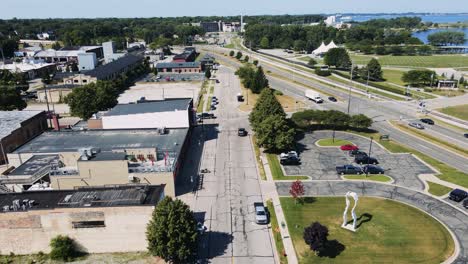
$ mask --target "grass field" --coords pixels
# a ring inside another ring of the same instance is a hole
[[[353,63],[360,64],[360,65],[367,64],[373,57],[377,58],[382,66],[399,66],[403,67],[432,68],[461,67],[468,65],[468,56],[452,55],[444,55],[422,56],[398,56],[384,55],[380,56],[376,55],[351,55]]]
[[[454,243],[449,233],[444,226],[427,214],[417,209],[394,201],[375,198],[361,197],[357,209],[357,214],[359,218],[357,232],[352,232],[341,228],[343,209],[345,205],[345,197],[330,197],[306,198],[304,204],[296,204],[292,198],[280,197],[281,203],[294,246],[300,263],[402,263],[420,263],[431,264],[440,263],[450,257],[454,250]],[[329,233],[328,241],[332,241],[322,257],[316,256],[305,243],[303,237],[304,228],[317,221],[328,227]]]
[[[403,75],[404,71],[397,70],[391,69],[383,69],[383,76],[386,81],[389,82],[399,85],[405,86],[406,85],[401,79],[401,78]]]
[[[332,138],[324,138],[326,139],[321,139],[317,141],[317,145],[324,147],[333,146],[339,146],[349,144],[353,144],[352,142],[345,140],[335,138],[334,143]]]
[[[427,181],[427,182],[429,186],[429,193],[430,193],[436,196],[442,196],[450,192],[452,189],[443,185],[438,184],[433,182]]]
[[[461,105],[457,106],[449,107],[438,109],[438,111],[442,112],[442,113],[456,117],[464,120],[468,121],[468,104],[464,104],[466,105]]]
[[[272,175],[274,180],[295,180],[297,179],[302,180],[306,180],[310,178],[306,176],[285,176],[282,170],[281,166],[277,157],[275,154],[266,154]]]
[[[283,253],[285,252],[284,246],[282,238],[280,231],[279,223],[278,223],[275,211],[271,200],[268,200],[266,204],[268,209],[270,222],[271,225],[271,229],[274,237],[276,248],[277,253],[280,259],[280,264],[286,264],[288,263],[287,258]]]
[[[442,96],[451,97],[460,96],[465,94],[464,90],[457,90],[453,91],[449,90],[433,90],[432,94],[433,93]]]
[[[365,175],[345,175],[344,178],[350,180],[365,180],[381,182],[390,182],[392,179],[390,177],[383,175],[371,175],[367,176]]]
[[[66,262],[69,263],[91,264],[98,263],[105,263],[122,264],[129,263],[152,264],[166,264],[163,260],[156,257],[152,256],[146,252],[129,252],[127,253],[111,253],[93,254],[89,254],[75,258],[72,262]],[[55,264],[65,263],[64,262],[51,260],[47,254],[35,254],[33,255],[10,255],[0,256],[0,263],[17,264],[32,263]]]

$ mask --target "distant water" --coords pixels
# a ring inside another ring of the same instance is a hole
[[[412,36],[417,38],[419,39],[426,44],[428,43],[428,40],[427,39],[429,35],[437,32],[452,31],[464,32],[465,34],[465,38],[468,38],[468,28],[451,28],[447,29],[432,29],[425,31],[421,31],[413,33]],[[464,45],[468,46],[468,39],[465,39],[465,41]]]
[[[468,14],[440,14],[428,15],[406,14],[391,14],[387,15],[343,15],[343,21],[348,21],[352,20],[358,22],[362,22],[374,19],[378,19],[380,18],[387,19],[405,16],[412,17],[416,16],[421,17],[423,22],[444,23],[449,23],[464,22],[468,21]]]

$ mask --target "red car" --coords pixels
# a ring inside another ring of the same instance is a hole
[[[340,148],[341,150],[346,151],[359,150],[359,148],[357,146],[349,144],[345,144],[347,145],[342,145]]]

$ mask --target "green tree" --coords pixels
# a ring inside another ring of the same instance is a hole
[[[258,67],[256,72],[255,73],[251,89],[253,93],[257,94],[261,92],[264,88],[267,88],[269,84],[268,80],[265,75],[263,71],[263,69],[260,65],[260,67]]]
[[[170,197],[165,197],[155,208],[153,212],[152,217],[147,227],[146,233],[148,244],[148,249],[151,254],[163,258],[166,262],[175,263],[191,263],[195,260],[196,256],[198,236],[196,227],[197,223],[193,214],[189,207],[180,200],[174,200]]]
[[[428,85],[432,82],[433,83],[438,80],[437,79],[436,74],[434,71],[424,69],[422,70],[411,70],[407,72],[404,73],[401,78],[403,82],[410,84],[414,86]]]
[[[293,49],[296,51],[304,51],[306,49],[306,45],[307,45],[306,41],[299,39],[300,40],[295,40],[294,43]]]
[[[289,149],[293,146],[294,142],[294,137],[295,133],[294,129],[289,126],[287,121],[285,117],[281,115],[270,115],[260,123],[256,131],[257,142],[259,146],[263,147],[268,151],[280,151]]]
[[[260,42],[260,47],[263,49],[269,49],[270,47],[270,43],[268,38],[266,37],[262,37],[261,41]]]
[[[235,53],[232,49],[229,53],[229,56],[233,57],[235,54]]]
[[[352,127],[362,129],[369,128],[372,124],[373,123],[372,119],[363,114],[360,114],[351,116],[349,121],[349,125]]]
[[[308,62],[308,66],[312,67],[316,67],[314,66],[318,63],[317,62],[315,59],[311,58],[310,58]]]
[[[208,69],[205,71],[205,75],[206,79],[210,79],[211,77],[211,73],[210,69]]]
[[[443,31],[441,32],[437,32],[432,34],[428,36],[428,40],[431,45],[439,46],[442,45],[460,45],[464,43],[465,41],[465,33],[463,32],[447,31]]]
[[[241,59],[243,55],[242,52],[238,51],[236,54],[236,59],[240,60]]]
[[[56,50],[60,50],[62,48],[59,42],[55,42],[52,46],[52,49]]]
[[[73,91],[64,98],[65,103],[69,105],[70,109],[71,115],[79,117],[83,119],[89,119],[94,113],[98,112],[98,107],[96,101],[96,89],[95,85],[91,84],[84,86],[75,88]]]
[[[252,111],[249,116],[249,120],[251,124],[254,131],[256,131],[260,124],[265,119],[270,116],[279,116],[286,117],[284,110],[281,105],[276,98],[272,89],[266,88],[268,89],[263,89]]]
[[[258,60],[255,60],[251,63],[253,63],[253,65],[257,66],[258,64]]]
[[[51,250],[50,254],[50,258],[54,260],[67,261],[67,262],[72,260],[77,254],[74,241],[69,237],[67,236],[58,235],[51,240],[50,244]]]
[[[248,55],[247,54],[244,58],[244,62],[249,62],[249,58],[250,59]]]
[[[325,118],[322,123],[328,125],[342,126],[343,127],[348,125],[350,120],[350,116],[340,111],[334,110],[327,110],[326,113]]]
[[[22,99],[20,91],[16,87],[12,86],[4,86],[0,84],[0,111],[2,111],[23,110],[27,106],[26,102]]]
[[[372,58],[367,65],[369,79],[375,81],[379,81],[383,80],[383,72],[381,68],[381,66],[377,59],[373,58]],[[361,77],[365,78],[364,76]]]
[[[350,69],[352,63],[348,53],[345,48],[335,48],[331,49],[325,54],[324,59],[324,63],[329,66],[333,66],[339,69]]]

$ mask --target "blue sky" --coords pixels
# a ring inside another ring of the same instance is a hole
[[[28,0],[0,0],[0,19],[8,19],[14,17],[20,18],[79,17],[148,17],[229,15],[237,15],[241,13],[248,15],[269,14],[304,14],[327,13],[346,13],[401,12],[468,12],[467,0],[333,0],[201,0],[182,0],[176,1],[158,0]]]

